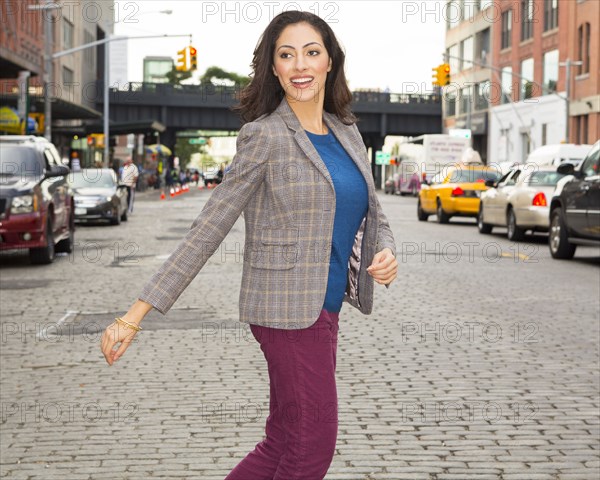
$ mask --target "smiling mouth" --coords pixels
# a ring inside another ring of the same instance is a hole
[[[291,81],[293,84],[298,85],[306,85],[312,82],[314,78],[312,77],[300,77],[302,78],[292,79]]]

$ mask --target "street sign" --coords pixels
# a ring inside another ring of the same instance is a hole
[[[191,138],[188,140],[189,144],[196,145],[202,145],[206,144],[206,139],[204,138]]]
[[[385,153],[382,151],[376,151],[376,157],[375,161],[376,165],[388,165],[390,164],[391,154],[389,153]]]
[[[449,129],[448,132],[449,136],[454,137],[465,138],[470,139],[471,137],[471,133],[472,133],[470,129]]]

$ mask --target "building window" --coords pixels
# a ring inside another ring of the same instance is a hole
[[[558,0],[544,0],[544,31],[551,30],[558,27]]]
[[[494,0],[480,0],[479,5],[479,10],[482,11],[483,11],[492,5],[493,1]]]
[[[459,114],[465,114],[469,111],[471,110],[471,105],[470,107],[471,99],[471,90],[470,86],[461,89],[460,110]]]
[[[522,162],[520,163],[525,163],[526,160],[531,150],[531,145],[530,136],[529,132],[528,132],[521,133],[522,157]]]
[[[521,62],[521,84],[520,95],[519,99],[524,100],[533,97],[533,89],[534,61],[532,57]]]
[[[488,108],[488,104],[490,97],[490,80],[478,83],[475,87],[475,110],[484,110]]]
[[[579,68],[579,75],[589,73],[590,57],[590,23],[586,22],[579,26],[578,31],[578,60],[582,62],[582,64]]]
[[[588,115],[582,115],[575,117],[577,130],[576,135],[577,143],[582,144],[588,144]]]
[[[544,53],[543,59],[543,85],[544,89],[543,94],[551,93],[556,91],[559,71],[559,51],[557,49]]]
[[[63,84],[71,84],[71,86],[74,82],[74,74],[73,70],[63,66],[62,70]]]
[[[501,44],[501,49],[511,48],[512,26],[512,10],[508,10],[502,13],[502,21]]]
[[[84,63],[89,66],[92,67],[95,65],[94,56],[95,48],[94,47],[90,48],[83,49],[83,53]],[[94,41],[94,37],[92,33],[91,33],[84,29],[84,43],[86,44],[90,43]]]
[[[512,101],[512,67],[503,67],[501,74],[501,82],[502,92],[501,103],[504,104],[508,103]]]
[[[63,48],[68,49],[73,48],[74,32],[74,25],[65,17],[63,20]]]
[[[460,61],[458,57],[460,57],[459,46],[460,45],[456,44],[451,46],[448,50],[449,54],[449,63],[451,72],[451,76],[452,75],[460,71]]]
[[[455,27],[460,23],[463,18],[463,0],[449,0],[446,6],[446,16],[447,28],[451,29]]]
[[[461,70],[469,69],[473,67],[473,56],[474,52],[473,39],[472,35],[461,42],[461,50],[462,66]]]
[[[479,0],[463,0],[463,18],[465,19],[469,19],[474,17],[479,11]]]
[[[455,116],[456,112],[456,94],[454,93],[449,93],[447,94],[446,95],[446,117]]]
[[[521,0],[521,41],[529,40],[533,35],[534,8],[534,0]]]
[[[543,123],[545,124],[542,124],[541,144],[541,146],[543,146],[547,144],[547,123]]]
[[[476,39],[475,60],[487,65],[487,58],[490,52],[490,30],[491,29],[487,28],[477,33]]]

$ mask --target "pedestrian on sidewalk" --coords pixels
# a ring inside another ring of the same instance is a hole
[[[127,186],[128,194],[128,212],[133,214],[133,209],[134,199],[137,181],[139,175],[139,171],[136,165],[132,161],[132,157],[128,156],[125,161],[123,167],[121,177],[121,181]]]
[[[310,12],[286,11],[276,16],[266,28],[254,53],[252,82],[242,91],[239,111],[245,123],[240,130],[232,166],[212,194],[180,244],[145,285],[132,307],[104,331],[101,350],[110,366],[122,356],[141,327],[140,323],[152,307],[165,315],[222,242],[243,211],[247,230],[239,305],[240,321],[247,323],[265,358],[270,382],[270,408],[265,427],[266,436],[228,475],[225,480],[323,480],[334,456],[338,428],[338,404],[335,374],[339,315],[344,301],[368,316],[372,312],[374,282],[388,286],[397,276],[396,246],[390,226],[378,200],[367,153],[350,107],[352,97],[344,73],[345,55],[327,22]]]

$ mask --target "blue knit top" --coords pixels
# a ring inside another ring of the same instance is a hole
[[[339,142],[331,130],[326,134],[320,135],[305,131],[327,168],[333,181],[336,201],[331,255],[327,287],[323,308],[331,312],[340,312],[347,283],[348,263],[355,237],[368,208],[368,191],[365,179],[354,161]]]

